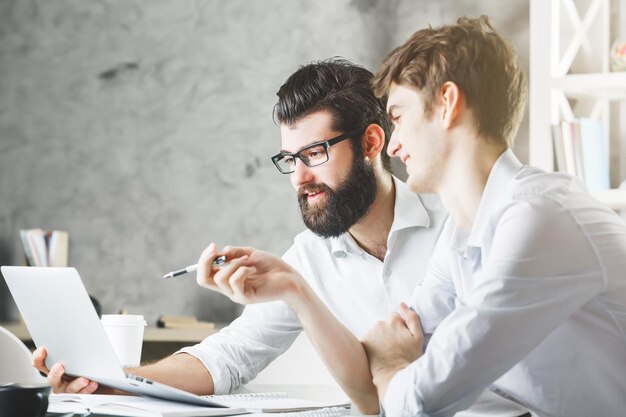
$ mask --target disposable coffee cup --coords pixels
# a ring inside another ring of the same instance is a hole
[[[110,315],[102,315],[101,322],[122,367],[134,367],[140,365],[144,329],[146,325],[143,315],[112,314]]]

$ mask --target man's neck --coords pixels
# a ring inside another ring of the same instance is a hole
[[[502,153],[507,149],[504,145],[494,144],[479,138],[465,140],[464,146],[460,146],[451,154],[446,171],[447,175],[443,178],[440,186],[437,191],[443,204],[458,227],[467,232],[471,232],[488,178],[495,163]]]
[[[395,197],[395,187],[392,176],[386,171],[378,177],[376,196],[375,200],[363,218],[350,228],[349,232],[359,246],[368,253],[382,261],[384,259],[387,249],[387,240],[394,219]]]

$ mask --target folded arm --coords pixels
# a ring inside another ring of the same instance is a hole
[[[394,374],[388,384],[383,401],[388,416],[450,415],[470,405],[482,391],[526,356],[554,330],[582,306],[601,291],[603,285],[601,269],[587,238],[572,218],[553,207],[542,207],[539,215],[532,206],[521,204],[511,208],[501,218],[492,242],[491,249],[480,273],[466,278],[467,292],[458,299],[456,309],[437,327],[423,356]],[[555,246],[568,254],[568,261],[555,257]]]

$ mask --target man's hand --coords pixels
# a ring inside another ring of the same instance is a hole
[[[379,399],[383,400],[390,381],[397,372],[403,369],[422,355],[423,341],[423,334],[418,315],[401,302],[399,313],[395,313],[386,321],[378,322],[366,335],[362,342],[367,354],[374,384],[377,388]]]
[[[295,303],[302,289],[306,284],[302,276],[289,265],[274,255],[248,247],[226,247],[219,253],[226,256],[229,261],[226,265],[219,268],[212,266],[213,261],[218,255],[216,246],[212,243],[204,251],[199,258],[197,273],[197,284],[221,293],[240,304],[248,304],[278,300],[282,300],[290,304]]]
[[[47,375],[47,382],[52,388],[53,392],[58,393],[67,393],[90,394],[95,392],[98,388],[98,384],[83,377],[76,378],[71,380],[64,376],[64,370],[63,365],[57,363],[49,370],[45,364],[45,359],[47,355],[46,349],[42,347],[34,350],[32,359],[34,368]]]

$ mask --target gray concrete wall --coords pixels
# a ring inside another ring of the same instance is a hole
[[[279,149],[279,131],[270,118],[277,88],[300,64],[332,56],[343,56],[374,70],[387,54],[418,28],[452,22],[460,15],[489,14],[497,27],[514,41],[525,64],[528,60],[528,1],[502,1],[316,0],[230,0],[184,1],[6,0],[0,3],[0,264],[22,264],[23,254],[17,231],[22,228],[64,229],[70,232],[70,263],[79,269],[88,290],[101,301],[107,313],[124,307],[133,313],[143,313],[151,323],[160,314],[188,314],[213,321],[230,321],[241,309],[222,296],[197,287],[192,276],[166,283],[159,278],[168,270],[194,263],[208,242],[251,245],[280,254],[303,227],[288,177],[279,175],[268,158]],[[0,320],[16,319],[17,313],[3,282],[0,286]],[[521,159],[526,158],[527,126],[519,133]]]

